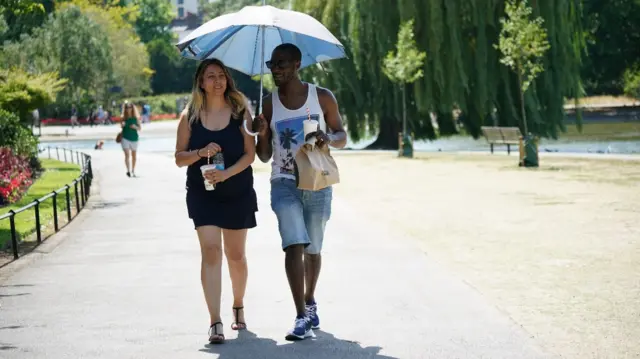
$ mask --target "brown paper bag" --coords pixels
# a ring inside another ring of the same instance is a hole
[[[294,168],[296,180],[296,184],[299,189],[305,190],[316,191],[333,185],[339,183],[339,172],[335,161],[330,154],[329,145],[320,148],[311,144],[303,144],[295,155]]]

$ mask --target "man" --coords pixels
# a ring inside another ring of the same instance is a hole
[[[321,266],[321,252],[325,227],[331,212],[332,187],[328,187],[319,191],[306,191],[297,189],[294,172],[294,159],[296,153],[304,141],[303,121],[309,117],[319,122],[319,130],[311,135],[316,137],[317,145],[343,148],[346,144],[346,134],[343,128],[337,102],[331,91],[301,81],[298,73],[301,63],[301,52],[294,44],[282,44],[274,49],[271,60],[266,63],[272,74],[277,90],[263,99],[263,111],[254,122],[254,131],[258,130],[257,152],[260,159],[266,164],[273,156],[271,182],[271,206],[277,217],[285,259],[285,268],[296,309],[296,317],[294,327],[286,336],[286,340],[299,340],[313,336],[313,329],[319,328],[319,318],[314,294]]]

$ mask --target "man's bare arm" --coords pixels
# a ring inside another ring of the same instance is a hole
[[[324,114],[325,121],[329,130],[327,134],[330,141],[329,146],[336,148],[345,148],[347,141],[347,135],[343,126],[338,104],[336,98],[330,90],[318,87],[317,89],[319,101]]]
[[[263,109],[262,114],[258,114],[258,117],[254,120],[253,131],[257,131],[260,133],[257,137],[256,152],[259,158],[263,163],[267,163],[271,159],[273,150],[272,145],[272,133],[270,126],[272,115],[272,108],[271,95],[268,95],[263,98]]]

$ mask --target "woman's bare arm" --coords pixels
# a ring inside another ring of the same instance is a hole
[[[201,157],[198,155],[197,150],[188,151],[188,146],[191,132],[189,124],[189,120],[187,117],[187,111],[185,110],[180,116],[177,132],[175,158],[175,162],[178,167],[188,166],[198,161]]]

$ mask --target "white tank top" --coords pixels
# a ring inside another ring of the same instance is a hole
[[[308,119],[307,109],[308,109],[312,120],[318,121],[322,131],[327,132],[325,119],[318,98],[316,86],[312,84],[308,84],[308,93],[306,103],[299,108],[294,110],[287,109],[280,101],[277,90],[272,93],[272,116],[271,123],[273,155],[271,179],[278,178],[284,178],[295,179],[294,170],[294,161],[295,155],[304,141],[303,121]]]

